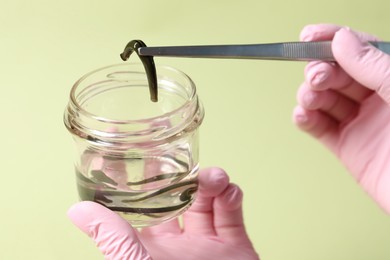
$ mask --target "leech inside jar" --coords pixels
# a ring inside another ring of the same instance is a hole
[[[131,40],[126,46],[124,50],[120,55],[121,59],[125,61],[129,59],[130,55],[134,52],[137,54],[141,61],[145,69],[146,74],[147,76],[150,94],[150,97],[151,101],[156,102],[158,101],[158,91],[157,78],[156,69],[154,61],[153,56],[140,56],[138,53],[138,49],[141,47],[146,47],[146,45],[143,41],[139,40]]]

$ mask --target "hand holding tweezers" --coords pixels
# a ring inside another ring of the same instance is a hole
[[[207,58],[243,59],[279,60],[285,60],[308,61],[314,60],[335,61],[331,48],[331,41],[320,41],[316,42],[292,42],[276,43],[256,44],[234,45],[211,45],[189,46],[177,46],[155,47],[140,47],[138,50],[138,55],[143,56],[155,56],[178,57]],[[384,52],[390,55],[390,42],[371,42],[369,43]]]

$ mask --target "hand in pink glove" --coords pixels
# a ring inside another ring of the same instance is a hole
[[[69,209],[68,214],[73,223],[94,240],[107,259],[119,260],[132,259],[144,260],[149,259],[168,259],[173,260],[178,259],[195,260],[206,259],[243,259],[247,260],[259,259],[246,233],[243,221],[242,210],[242,193],[238,186],[229,183],[229,178],[223,170],[218,168],[211,168],[200,171],[199,178],[199,190],[197,199],[191,207],[183,216],[183,227],[180,227],[177,219],[163,224],[143,229],[140,233],[134,229],[124,220],[115,213],[96,203],[87,201],[77,203]]]
[[[305,82],[301,85],[297,97],[299,105],[294,110],[294,120],[298,127],[312,135],[334,152],[361,185],[386,211],[390,214],[390,56],[369,45],[366,41],[376,41],[375,37],[333,25],[322,24],[306,26],[301,33],[301,40],[308,41],[332,40],[332,50],[338,63],[320,62],[310,62],[305,69]]]

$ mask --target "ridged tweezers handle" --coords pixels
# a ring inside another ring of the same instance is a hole
[[[287,60],[302,60],[304,61],[313,60],[335,61],[331,48],[331,41],[324,41],[322,42],[296,42],[286,43],[282,44],[283,52],[282,56]]]

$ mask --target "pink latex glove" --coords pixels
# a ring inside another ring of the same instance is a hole
[[[306,26],[301,33],[301,40],[306,41],[333,40],[331,49],[338,63],[320,62],[310,62],[305,69],[305,81],[300,87],[297,97],[299,105],[294,110],[293,118],[298,127],[312,135],[334,152],[360,184],[376,201],[383,208],[390,214],[390,73],[390,56],[369,45],[366,41],[374,41],[378,39],[365,33],[355,32],[347,28],[326,24]]]
[[[143,229],[140,233],[134,229],[124,220],[115,213],[96,203],[87,201],[77,203],[69,209],[68,215],[75,225],[93,239],[106,258],[114,260],[137,259],[141,260],[152,259],[186,260],[215,259],[233,260],[242,259],[248,260],[259,259],[248,237],[244,226],[242,212],[242,193],[239,187],[229,182],[229,178],[221,168],[210,168],[200,171],[199,178],[199,190],[197,199],[187,212],[183,216],[183,227],[180,227],[177,219],[163,224]]]

